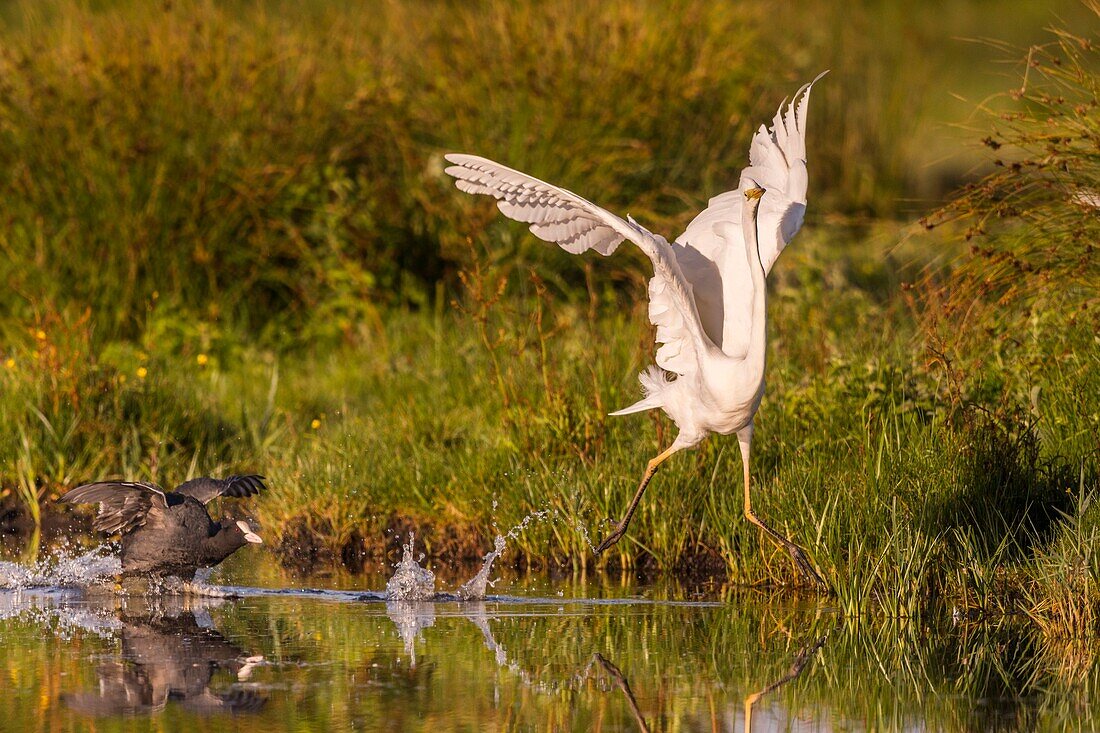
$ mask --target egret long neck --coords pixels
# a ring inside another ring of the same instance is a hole
[[[757,220],[758,200],[747,200],[742,207],[742,219],[743,239],[745,243],[745,253],[748,263],[753,288],[751,329],[746,361],[757,364],[763,374],[766,349],[766,278],[759,252],[757,228]]]

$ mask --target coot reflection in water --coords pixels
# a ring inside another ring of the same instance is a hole
[[[259,711],[267,701],[264,694],[243,685],[263,656],[250,656],[214,629],[208,613],[202,608],[195,610],[183,606],[182,599],[165,598],[152,605],[131,602],[126,609],[117,611],[121,641],[121,652],[118,659],[101,663],[97,669],[98,685],[97,689],[65,694],[60,698],[72,710],[92,716],[127,715],[151,715],[161,712],[171,702],[198,714],[247,713]]]

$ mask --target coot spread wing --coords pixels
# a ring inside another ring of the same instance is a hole
[[[145,524],[149,512],[154,509],[165,510],[172,504],[177,503],[157,485],[144,482],[104,481],[79,486],[66,493],[59,501],[67,503],[98,503],[99,509],[93,523],[93,529],[110,534],[117,532],[125,534]]]
[[[204,505],[220,496],[239,498],[252,496],[267,488],[263,482],[266,478],[262,475],[251,474],[247,475],[233,475],[223,479],[207,477],[201,477],[190,480],[182,484],[174,490],[178,493],[192,497]]]

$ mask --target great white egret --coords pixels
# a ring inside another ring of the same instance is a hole
[[[800,577],[823,589],[826,585],[801,548],[760,519],[750,505],[750,455],[754,417],[763,396],[766,342],[766,274],[803,223],[808,181],[805,140],[809,96],[815,80],[799,89],[788,105],[779,107],[770,129],[762,125],[750,141],[749,166],[741,172],[739,188],[714,197],[673,244],[627,217],[626,221],[575,194],[489,160],[472,155],[448,154],[446,173],[454,177],[460,191],[493,196],[502,214],[528,224],[535,235],[577,255],[590,249],[609,256],[625,238],[640,248],[651,260],[655,273],[649,284],[649,318],[656,327],[656,363],[639,374],[644,396],[640,401],[611,415],[625,415],[660,407],[680,429],[672,445],[648,462],[639,486],[622,520],[594,551],[599,554],[622,538],[647,486],[660,465],[678,451],[698,445],[709,433],[737,434],[744,468],[744,511],[746,518],[789,553]]]

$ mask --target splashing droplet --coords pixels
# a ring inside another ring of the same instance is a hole
[[[494,542],[494,550],[490,551],[484,558],[483,564],[475,576],[462,585],[457,591],[457,595],[460,600],[472,600],[484,598],[488,587],[494,584],[488,579],[493,563],[505,549],[506,543],[504,536],[496,535]]]
[[[432,599],[435,594],[435,577],[433,572],[419,565],[413,554],[415,539],[415,534],[410,534],[408,543],[403,546],[403,558],[395,568],[395,574],[388,580],[386,588],[386,597],[390,600],[402,600],[411,601]]]
[[[587,545],[592,554],[596,554],[596,547],[591,538],[588,529],[578,521],[575,527],[576,531],[580,534],[582,539]]]
[[[63,588],[84,587],[109,581],[121,572],[121,563],[109,545],[102,545],[85,552],[63,548],[30,566],[9,562],[0,562],[0,589],[23,589],[56,587]]]

